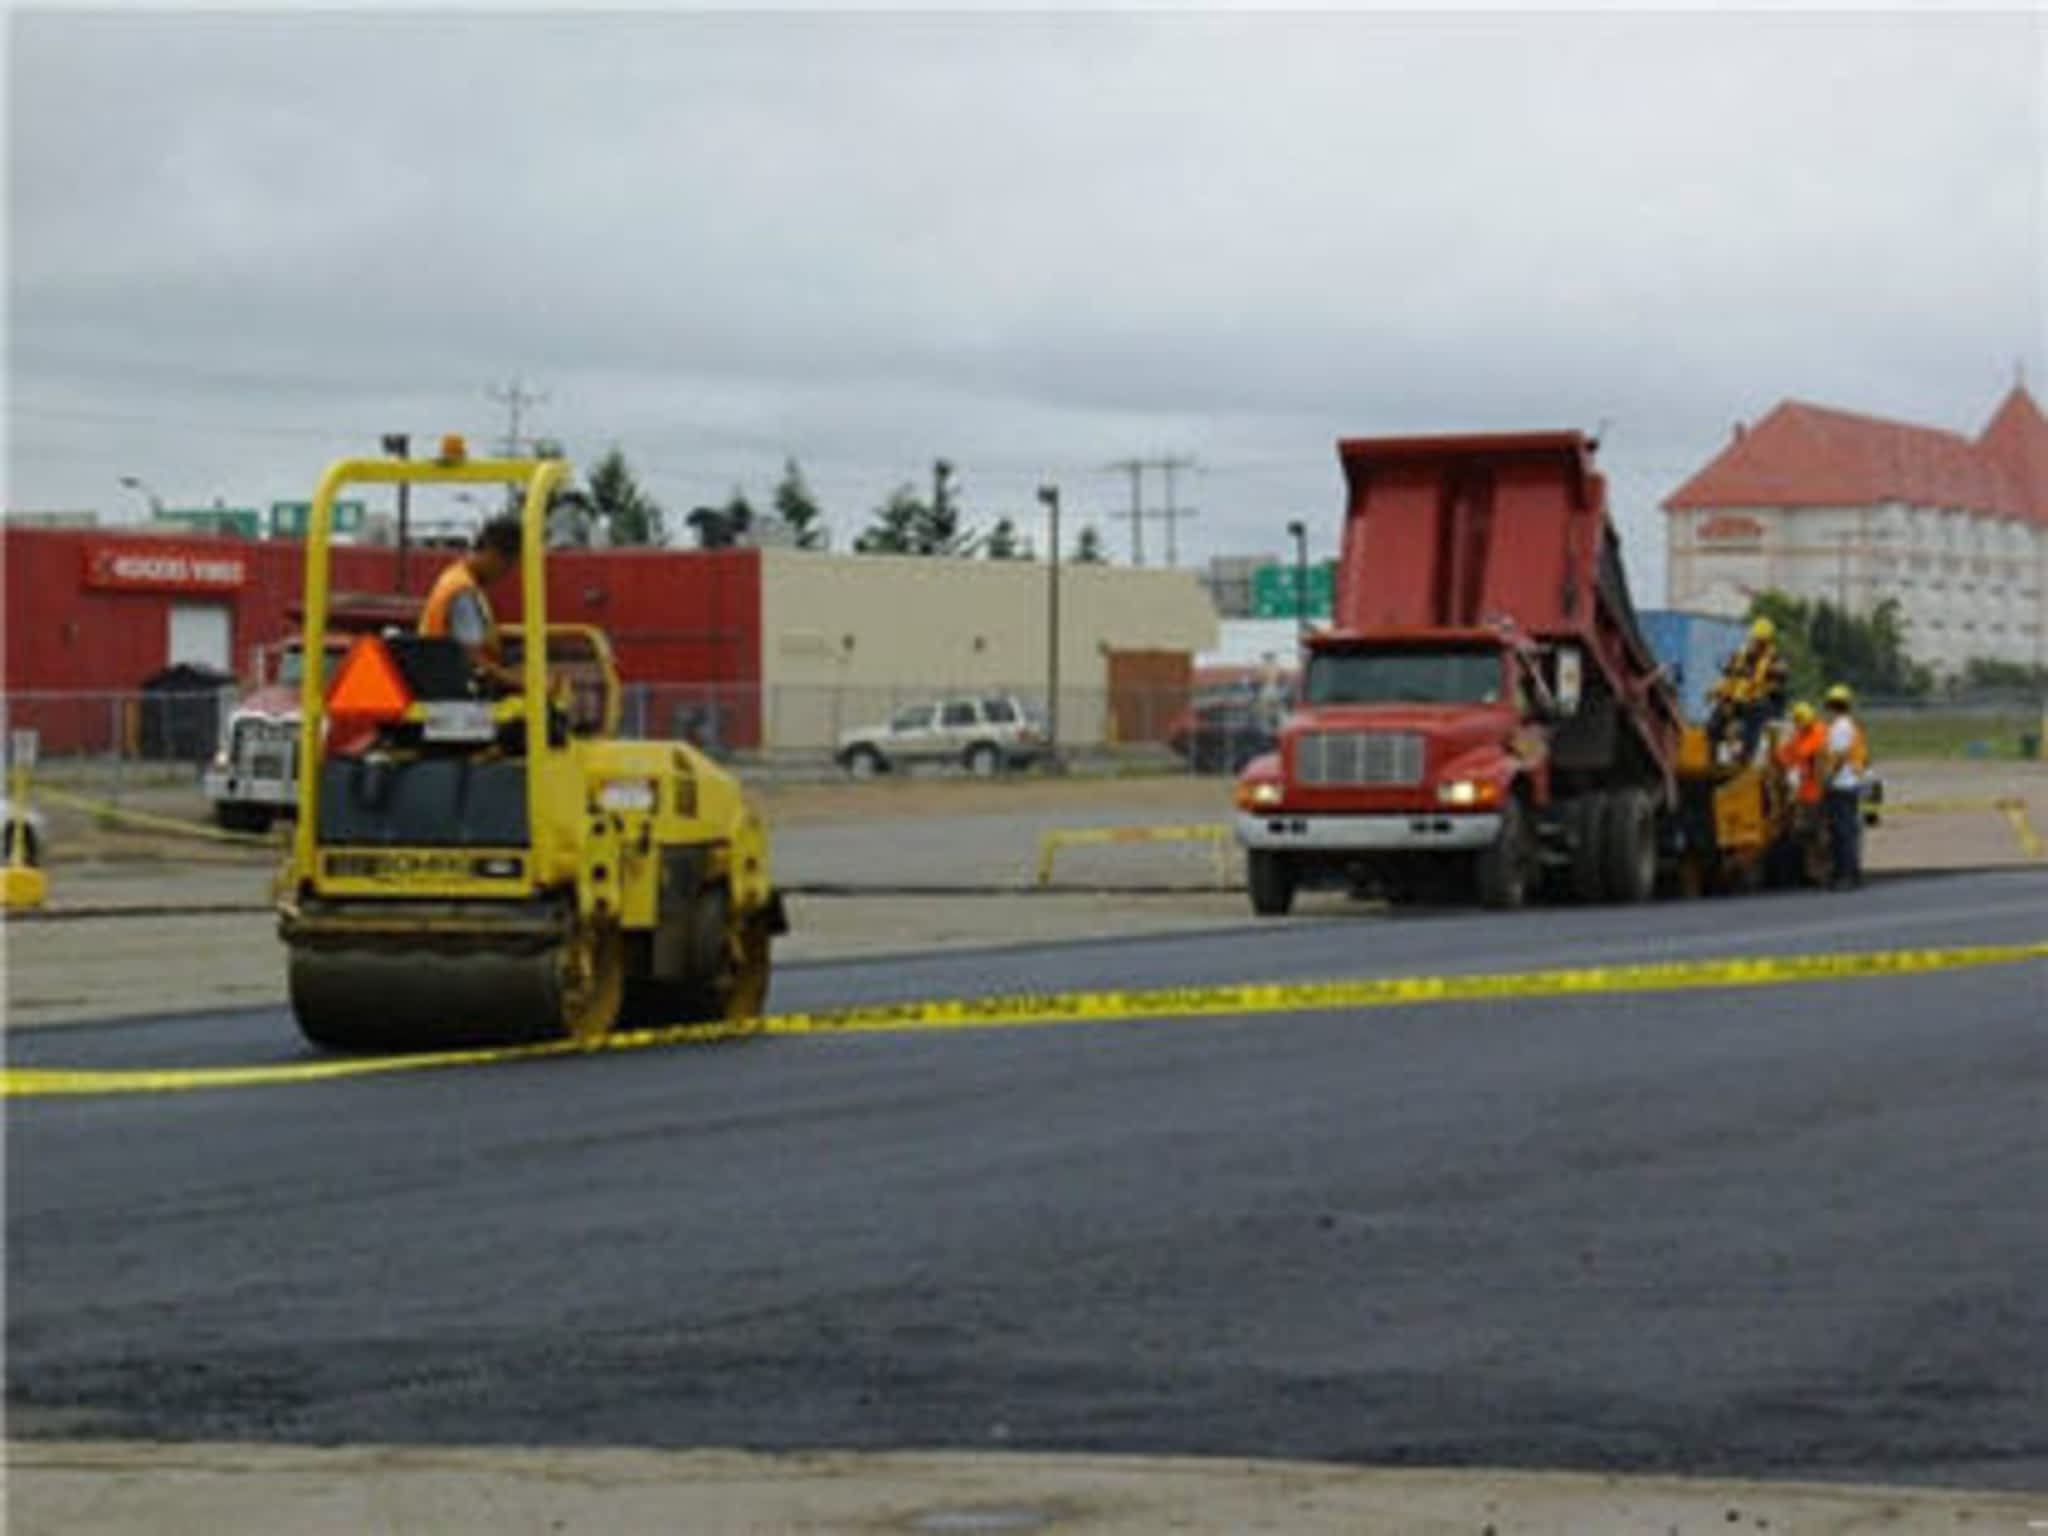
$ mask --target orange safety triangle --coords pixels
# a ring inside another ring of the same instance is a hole
[[[355,639],[344,659],[328,695],[327,710],[333,716],[386,720],[402,717],[413,701],[412,693],[383,640],[371,634]]]

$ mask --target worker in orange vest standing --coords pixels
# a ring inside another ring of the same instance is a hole
[[[504,662],[502,641],[486,592],[491,585],[518,569],[521,555],[521,521],[516,515],[505,514],[489,519],[478,532],[470,552],[456,560],[441,572],[427,598],[417,628],[422,637],[449,637],[462,646],[476,675],[502,692],[517,693],[523,685],[520,671]]]
[[[1831,889],[1854,888],[1862,883],[1861,854],[1861,805],[1868,767],[1868,747],[1863,728],[1852,712],[1853,696],[1848,686],[1838,683],[1828,690],[1824,702],[1828,717],[1826,743],[1819,759],[1824,785],[1824,801],[1832,858]]]
[[[1805,878],[1816,884],[1824,882],[1827,873],[1825,832],[1822,818],[1823,796],[1820,756],[1826,749],[1828,726],[1818,719],[1811,704],[1796,702],[1791,711],[1792,731],[1777,749],[1777,758],[1794,795],[1793,837]]]

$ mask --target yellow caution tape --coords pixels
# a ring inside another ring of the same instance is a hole
[[[282,845],[268,836],[233,832],[176,818],[134,811],[110,802],[96,800],[43,786],[37,792],[37,798],[47,803],[64,806],[107,820],[130,825],[143,829],[223,843],[276,850]]]
[[[893,1002],[729,1022],[622,1031],[590,1046],[569,1042],[378,1057],[320,1059],[253,1066],[138,1069],[7,1068],[0,1071],[0,1097],[155,1093],[324,1081],[385,1073],[647,1049],[747,1037],[998,1029],[1080,1023],[1165,1022],[1215,1017],[1829,982],[1930,973],[2048,959],[2048,940],[2008,945],[1732,958],[1512,973],[1425,976],[1030,994]]]
[[[1219,877],[1227,872],[1227,845],[1233,837],[1232,828],[1224,824],[1194,824],[1190,825],[1132,826],[1054,829],[1041,834],[1036,879],[1040,887],[1051,882],[1057,850],[1064,847],[1092,846],[1191,841],[1207,841],[1216,845],[1216,860]]]

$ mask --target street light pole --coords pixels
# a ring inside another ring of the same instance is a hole
[[[163,509],[163,504],[161,498],[150,484],[137,475],[123,475],[119,476],[119,484],[125,488],[133,490],[142,496],[152,515],[160,515]]]
[[[1049,512],[1048,647],[1048,734],[1047,757],[1049,772],[1060,772],[1059,755],[1060,624],[1059,591],[1061,558],[1059,530],[1060,524],[1060,492],[1056,484],[1043,484],[1038,489],[1038,498]]]
[[[401,481],[397,487],[397,551],[396,590],[402,595],[407,589],[408,552],[409,548],[409,482]],[[409,458],[409,435],[404,433],[387,433],[382,436],[382,449],[388,456],[402,460]]]
[[[1296,548],[1296,601],[1298,634],[1305,635],[1308,628],[1308,590],[1305,523],[1300,520],[1291,520],[1287,525],[1287,531],[1294,540]]]

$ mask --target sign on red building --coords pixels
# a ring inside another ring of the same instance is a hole
[[[84,584],[97,589],[190,592],[223,592],[239,590],[248,579],[244,556],[218,547],[150,540],[88,544],[84,550]]]

